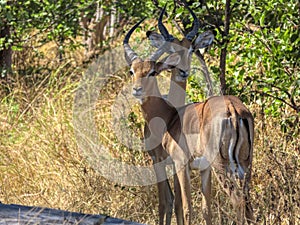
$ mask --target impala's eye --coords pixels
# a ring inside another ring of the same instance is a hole
[[[129,72],[132,77],[134,74],[132,70],[129,71]]]

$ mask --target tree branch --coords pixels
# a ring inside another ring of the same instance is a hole
[[[249,92],[251,93],[259,94],[261,95],[273,98],[280,101],[289,106],[293,109],[298,113],[300,112],[300,106],[294,105],[288,102],[282,98],[278,97],[262,91],[256,90],[252,91]]]
[[[226,0],[225,11],[225,20],[224,24],[223,41],[224,46],[223,46],[221,50],[220,61],[220,74],[219,76],[220,80],[220,84],[221,94],[226,94],[226,81],[225,77],[226,71],[226,64],[227,46],[229,41],[228,38],[230,26],[230,16],[231,16],[230,12],[231,12],[230,8],[231,0]]]
[[[216,18],[214,19],[217,21],[218,21],[218,18],[214,15],[216,14],[212,14],[208,6],[206,1],[204,1],[205,6],[208,13],[210,17]],[[216,26],[216,27],[219,32],[219,33],[223,35],[224,32],[219,25],[218,22],[214,23],[216,24],[209,24],[207,25],[212,25]]]

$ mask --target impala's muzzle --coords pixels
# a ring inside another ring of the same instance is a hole
[[[143,90],[143,88],[141,87],[133,87],[132,94],[133,96],[138,98],[142,96]]]
[[[188,79],[189,73],[190,72],[186,71],[179,69],[179,72],[177,76],[176,77],[176,81],[179,82],[184,82]]]
[[[179,74],[182,79],[187,79],[189,75],[189,73],[190,72],[179,69]]]

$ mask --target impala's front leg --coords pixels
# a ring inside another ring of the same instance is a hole
[[[159,206],[159,225],[171,225],[171,220],[173,208],[173,204],[174,198],[168,179],[166,172],[166,165],[165,161],[168,156],[164,149],[163,149],[161,144],[158,144],[159,142],[151,133],[149,128],[146,123],[144,129],[145,145],[146,149],[151,157],[153,161],[153,165],[157,181],[158,194]],[[151,146],[157,142],[158,146]]]
[[[182,225],[184,224],[183,215],[182,201],[181,196],[181,190],[180,185],[176,171],[173,172],[175,172],[174,179],[174,184],[175,202],[175,213],[176,217],[177,225]],[[175,170],[175,168],[173,169]]]
[[[157,166],[158,164],[154,162],[154,168],[158,182],[157,185],[158,189],[159,203],[159,225],[164,225],[164,220],[166,221],[165,223],[166,225],[170,225],[171,224],[171,220],[173,208],[173,204],[174,198],[171,188],[169,184],[168,179],[166,179],[167,175],[166,173],[165,166]]]
[[[192,212],[191,199],[190,180],[189,167],[187,164],[183,166],[181,161],[178,166],[175,161],[175,165],[177,173],[178,182],[180,187],[181,201],[182,202],[183,222],[184,225],[191,225],[191,218]]]

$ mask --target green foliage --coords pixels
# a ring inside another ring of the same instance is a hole
[[[230,85],[230,89],[233,94],[240,92],[247,96],[252,96],[252,99],[259,99],[265,97],[264,99],[271,103],[266,108],[265,112],[274,116],[279,116],[279,110],[283,105],[287,105],[297,112],[299,112],[300,108],[299,102],[300,88],[299,64],[300,40],[299,26],[300,20],[298,15],[299,1],[283,1],[253,1],[248,5],[244,4],[239,10],[235,12],[233,19],[231,37],[229,48],[230,53],[228,56],[228,73],[232,75],[227,77],[227,80]],[[249,12],[243,16],[239,13],[247,11]],[[264,100],[261,104],[265,104]]]
[[[142,0],[134,1],[126,0],[116,1],[116,7],[117,9],[125,18],[130,19],[133,17],[139,18],[138,20],[144,17],[151,18],[153,15],[154,10],[156,9],[154,5],[153,5],[151,1],[140,1]]]
[[[40,41],[42,45],[50,41],[56,41],[58,45],[63,44],[64,41],[70,41],[70,48],[73,44],[72,39],[77,35],[79,28],[79,18],[80,6],[79,1],[46,1],[29,0],[25,1],[1,1],[0,14],[1,21],[5,21],[10,26],[11,32],[11,42],[14,50],[20,50],[25,43],[32,38],[32,36],[35,32],[44,34],[44,38]]]
[[[205,87],[205,82],[198,77],[194,76],[191,76],[189,79],[187,90],[187,94],[188,102],[199,102],[204,100],[205,98],[205,94],[203,90],[203,87]]]

